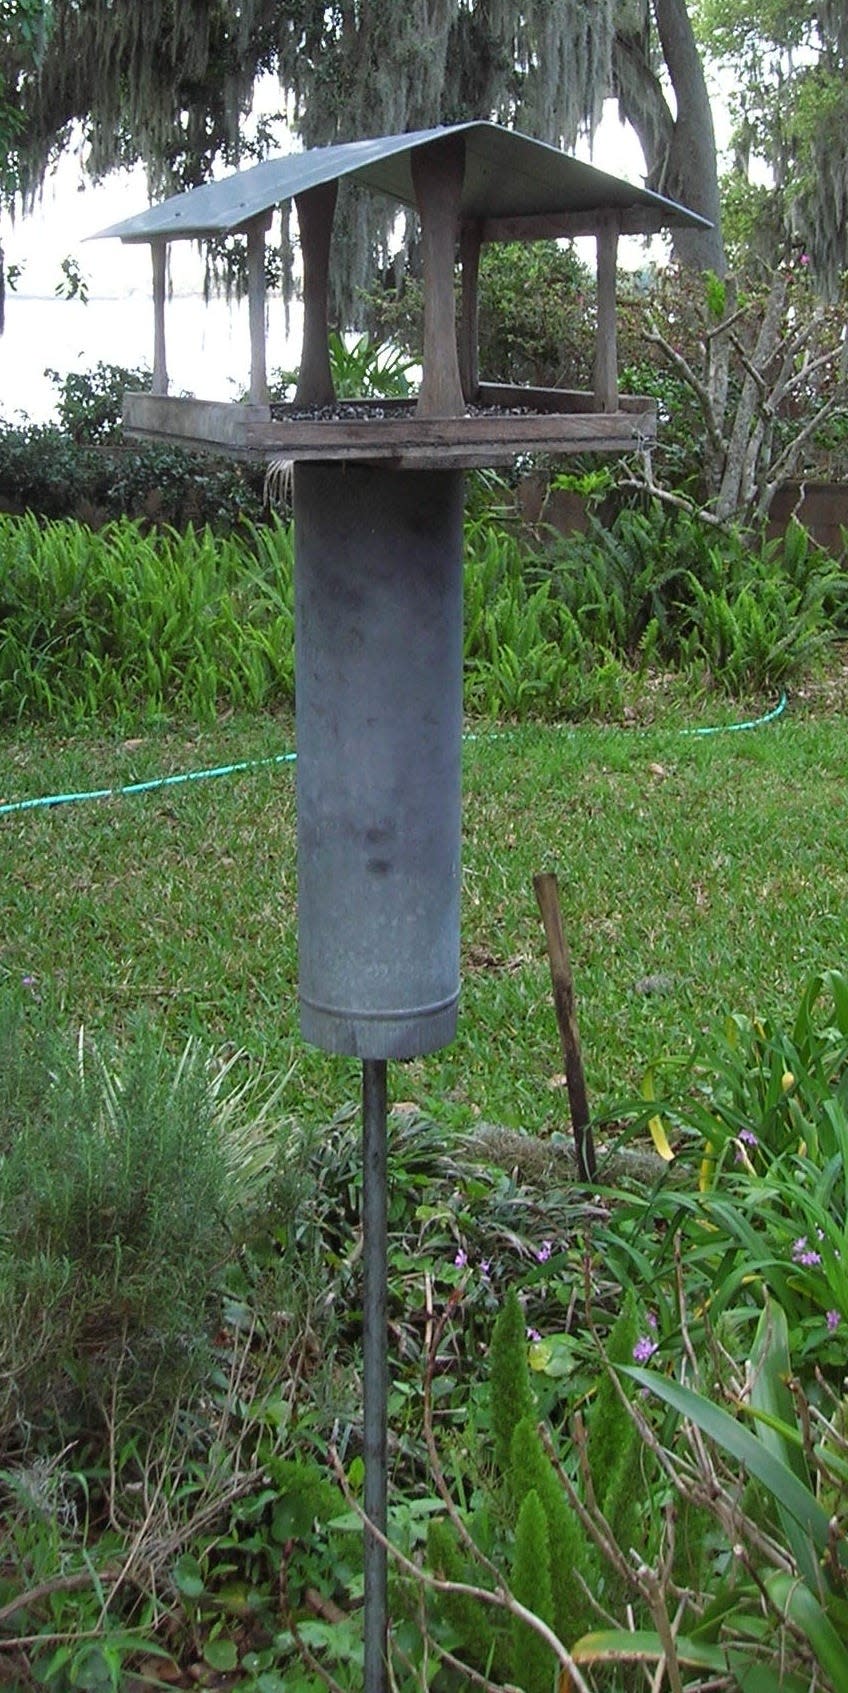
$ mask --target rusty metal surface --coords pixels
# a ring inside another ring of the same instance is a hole
[[[98,232],[89,239],[116,237],[126,242],[184,239],[234,232],[271,208],[325,182],[348,177],[403,204],[415,206],[411,161],[413,152],[449,135],[463,135],[467,148],[461,211],[463,219],[498,219],[539,217],[568,212],[590,216],[610,210],[628,214],[628,227],[706,226],[706,220],[669,199],[601,171],[546,144],[489,122],[473,122],[454,126],[345,143],[277,157],[173,197]]]

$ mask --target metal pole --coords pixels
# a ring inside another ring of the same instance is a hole
[[[388,1386],[387,1351],[387,1065],[384,1059],[363,1060],[363,1381],[364,1413],[364,1506],[367,1517],[385,1535],[387,1524],[387,1408]],[[364,1693],[387,1693],[387,1562],[385,1548],[366,1529],[364,1541]]]

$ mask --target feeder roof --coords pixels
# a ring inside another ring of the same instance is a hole
[[[130,218],[107,227],[92,238],[116,237],[127,243],[232,234],[282,202],[329,181],[348,177],[405,205],[416,206],[411,166],[413,152],[451,136],[464,136],[466,148],[461,217],[467,220],[520,220],[574,213],[588,224],[610,210],[622,214],[631,233],[681,225],[709,227],[706,220],[676,202],[601,171],[539,141],[488,122],[471,123],[338,144],[277,157],[170,198]]]

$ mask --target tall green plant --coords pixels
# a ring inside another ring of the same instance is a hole
[[[589,1626],[593,1614],[588,1595],[598,1586],[598,1567],[595,1553],[564,1492],[550,1459],[545,1451],[534,1419],[525,1416],[517,1425],[512,1438],[510,1456],[510,1486],[513,1499],[520,1507],[531,1492],[537,1500],[543,1513],[550,1566],[551,1616],[541,1612],[545,1620],[553,1620],[560,1639],[567,1645],[575,1639]]]
[[[495,1463],[501,1475],[509,1475],[512,1440],[517,1424],[535,1413],[535,1399],[530,1380],[527,1358],[526,1322],[515,1288],[510,1288],[493,1327],[489,1355],[490,1414],[493,1438]]]
[[[516,1524],[511,1577],[511,1587],[515,1598],[548,1625],[553,1622],[552,1563],[546,1516],[538,1495],[532,1487],[524,1496],[520,1505]],[[512,1619],[512,1641],[513,1675],[528,1693],[550,1693],[555,1665],[550,1648],[535,1629],[515,1615]]]
[[[756,1329],[748,1367],[750,1429],[709,1397],[656,1373],[632,1367],[627,1372],[649,1393],[698,1430],[732,1467],[732,1474],[753,1477],[765,1507],[770,1538],[760,1535],[758,1522],[743,1510],[736,1512],[737,1531],[747,1551],[741,1578],[719,1575],[712,1598],[715,1634],[721,1633],[727,1661],[745,1686],[750,1640],[759,1640],[760,1674],[791,1675],[801,1639],[825,1685],[840,1693],[848,1688],[848,1649],[844,1641],[848,1616],[848,1562],[844,1534],[844,1488],[838,1484],[837,1506],[830,1514],[818,1497],[821,1488],[832,1489],[833,1471],[843,1482],[848,1473],[848,1451],[837,1419],[821,1419],[826,1438],[813,1445],[804,1434],[805,1404],[800,1417],[786,1385],[792,1374],[787,1325],[780,1306],[768,1300]],[[715,1516],[726,1523],[733,1480],[719,1484],[714,1499]],[[763,1596],[772,1626],[770,1632],[761,1628]]]
[[[125,391],[146,391],[151,388],[152,374],[147,367],[130,368],[100,360],[92,369],[84,371],[72,370],[62,374],[51,368],[45,372],[57,390],[56,411],[61,428],[71,440],[78,444],[99,444],[120,437],[122,430],[122,404]]]
[[[208,529],[146,533],[126,520],[96,532],[78,524],[40,524],[31,517],[0,520],[0,596],[5,614],[0,625],[0,719],[46,718],[68,726],[99,718],[114,718],[125,725],[175,712],[209,722],[223,704],[256,707],[291,701],[293,690],[293,600],[291,532],[278,523],[221,540]]]

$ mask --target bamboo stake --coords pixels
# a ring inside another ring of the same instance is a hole
[[[573,983],[569,951],[563,931],[556,874],[540,873],[533,876],[533,884],[544,926],[549,959],[556,1017],[560,1033],[578,1171],[581,1181],[595,1181],[597,1169],[575,1007]]]

